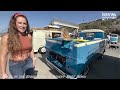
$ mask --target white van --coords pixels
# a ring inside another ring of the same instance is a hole
[[[46,51],[45,44],[46,46],[46,38],[52,38],[61,37],[61,31],[60,31],[56,29],[51,29],[47,30],[41,29],[32,29],[33,33],[32,34],[33,40],[32,38],[33,42],[32,40],[33,44],[32,42],[33,46],[34,52],[45,53]]]

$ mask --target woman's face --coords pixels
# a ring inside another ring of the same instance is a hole
[[[25,32],[27,28],[27,22],[25,18],[21,16],[19,17],[17,17],[16,22],[16,28],[21,32]]]

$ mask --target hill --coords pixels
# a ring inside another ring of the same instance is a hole
[[[86,29],[100,29],[104,30],[107,34],[110,33],[116,33],[120,35],[120,16],[119,16],[115,19],[109,19],[105,20],[99,19],[98,20],[86,23],[83,23],[79,24],[79,29],[80,27],[79,31]]]

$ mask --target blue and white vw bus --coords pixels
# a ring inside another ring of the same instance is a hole
[[[89,66],[92,61],[97,60],[98,57],[102,57],[105,51],[106,43],[106,35],[104,31],[103,30],[95,29],[90,29],[88,30],[83,30],[80,32],[79,33],[79,37],[81,37],[84,39],[78,39],[80,38],[74,39],[69,39],[67,40],[63,38],[57,38],[47,39],[46,42],[46,61],[49,66],[57,70],[59,73],[67,78],[81,78],[81,76],[86,76],[89,70]]]

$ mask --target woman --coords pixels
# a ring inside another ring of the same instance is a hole
[[[8,32],[3,34],[1,40],[1,56],[0,61],[1,67],[2,79],[6,79],[9,78],[6,72],[6,69],[8,57],[9,57],[9,70],[13,78],[16,79],[26,78],[27,77],[32,78],[32,77],[34,73],[35,62],[36,58],[35,59],[34,52],[32,46],[32,36],[30,34],[30,29],[27,17],[26,16],[19,13],[15,13],[17,14],[14,14],[11,18],[9,25]]]

